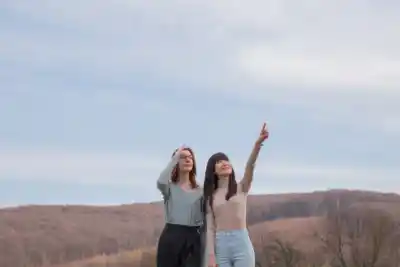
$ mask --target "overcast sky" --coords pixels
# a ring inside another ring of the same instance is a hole
[[[268,121],[271,135],[259,158],[252,193],[312,191],[333,188],[351,188],[400,192],[400,104],[400,4],[394,0],[373,1],[357,0],[242,0],[179,0],[159,1],[109,0],[62,1],[40,0],[5,0],[0,2],[0,205],[36,203],[67,203],[112,204],[159,200],[160,196],[155,187],[155,181],[174,149],[182,143],[192,146],[196,153],[200,181],[208,158],[213,152],[224,151],[230,156],[240,174],[263,122]]]

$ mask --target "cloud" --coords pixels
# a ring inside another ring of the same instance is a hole
[[[47,25],[46,29],[58,28],[66,31],[53,37],[28,33],[6,32],[9,45],[3,44],[14,58],[18,53],[25,62],[31,60],[37,64],[56,63],[61,64],[86,63],[97,71],[117,75],[128,74],[126,69],[154,68],[158,75],[166,77],[171,76],[195,83],[205,78],[203,74],[211,74],[212,83],[230,84],[244,78],[249,88],[259,83],[290,90],[322,90],[396,93],[399,83],[400,55],[397,48],[400,44],[396,26],[400,21],[397,15],[398,6],[387,1],[377,4],[358,0],[350,2],[346,1],[325,2],[309,0],[300,4],[293,0],[247,1],[194,1],[189,4],[179,0],[171,1],[167,4],[136,1],[95,1],[59,3],[43,0],[34,4],[24,1],[9,2],[7,7],[10,12]],[[265,98],[273,96],[275,90],[268,90],[268,94],[262,89]],[[214,74],[206,70],[218,65],[219,71]],[[221,73],[239,75],[223,77]]]
[[[400,7],[387,2],[376,4],[359,1],[338,1],[332,2],[306,1],[307,4],[295,4],[290,1],[281,1],[281,14],[285,21],[280,30],[280,37],[276,43],[267,41],[255,43],[243,47],[239,59],[242,67],[250,77],[261,83],[307,91],[330,91],[387,94],[399,96],[397,89],[400,83],[400,54],[397,48],[400,41],[400,37],[395,34],[397,25],[400,21],[393,11]]]
[[[263,174],[269,174],[275,177],[279,177],[283,179],[288,178],[290,179],[297,176],[302,177],[307,177],[311,179],[334,179],[337,181],[359,180],[360,179],[370,181],[378,177],[389,178],[395,177],[400,173],[400,169],[376,168],[366,167],[331,165],[289,163],[275,162],[264,163],[260,171]]]
[[[258,194],[273,193],[304,192],[333,189],[351,189],[390,192],[400,192],[397,188],[393,187],[397,180],[400,174],[400,168],[379,168],[367,166],[341,165],[324,164],[326,165],[308,163],[302,164],[291,162],[267,162],[258,164],[253,188],[253,192]]]
[[[368,56],[362,52],[361,55],[349,54],[336,55],[330,51],[323,51],[318,54],[315,52],[311,55],[302,55],[301,48],[297,52],[294,48],[290,55],[286,49],[280,49],[277,47],[271,47],[266,44],[259,47],[255,46],[246,48],[239,57],[239,63],[250,78],[256,81],[267,85],[278,86],[289,88],[301,88],[307,91],[312,91],[328,90],[332,91],[351,90],[358,92],[375,93],[388,93],[397,95],[398,91],[397,89],[400,84],[400,61],[392,58],[386,59],[385,56]]]
[[[3,148],[0,154],[0,179],[13,179],[31,181],[44,181],[66,183],[76,183],[104,185],[123,185],[138,186],[144,190],[154,191],[154,184],[148,181],[156,180],[160,172],[166,164],[169,159],[164,159],[157,155],[141,152],[131,153],[99,151],[80,151],[76,150],[11,148]],[[314,164],[307,162],[302,163],[291,161],[277,160],[268,161],[264,160],[257,163],[255,183],[254,187],[257,193],[263,190],[268,192],[271,188],[277,190],[292,188],[303,188],[309,191],[322,188],[335,187],[343,187],[362,184],[370,189],[374,189],[378,182],[386,185],[380,188],[390,189],[391,184],[395,182],[400,172],[399,168],[383,168],[367,166]],[[243,160],[235,160],[234,164],[239,180],[243,172]],[[199,178],[202,182],[203,165],[204,159],[198,157]]]
[[[399,136],[400,134],[400,120],[399,116],[392,116],[394,117],[387,116],[383,121],[383,123],[382,128],[385,133],[395,136]]]
[[[111,2],[103,0],[80,2],[76,1],[58,2],[43,0],[34,3],[15,0],[2,4],[10,18],[25,24],[23,28],[8,27],[0,31],[1,55],[4,61],[43,71],[51,71],[55,73],[71,72],[105,81],[121,82],[126,87],[140,76],[150,77],[162,84],[175,84],[164,89],[174,91],[196,91],[206,95],[220,94],[254,102],[273,102],[309,108],[311,114],[323,114],[333,121],[383,129],[393,134],[395,127],[387,125],[388,117],[400,116],[398,105],[400,80],[400,38],[397,32],[399,5],[393,1],[369,2],[360,0],[348,1],[324,1],[310,0],[299,2],[292,0],[210,1],[190,1],[173,0],[168,3],[120,0]],[[365,118],[373,118],[377,125],[371,125]]]
[[[238,138],[236,156],[245,145],[244,136],[234,120],[241,118],[243,129],[268,116],[276,139],[272,139],[274,158],[280,151],[286,158],[259,164],[259,172],[266,180],[256,181],[257,188],[304,188],[318,188],[339,184],[343,186],[383,177],[392,183],[396,170],[371,167],[375,164],[393,162],[399,134],[400,40],[398,32],[400,6],[394,1],[339,1],[251,0],[191,1],[173,0],[166,2],[118,0],[114,1],[98,0],[56,2],[48,0],[28,1],[2,1],[0,5],[0,108],[2,125],[7,125],[1,137],[9,140],[38,143],[35,149],[9,147],[1,152],[0,177],[15,177],[26,179],[70,180],[91,183],[142,183],[138,177],[156,177],[164,162],[154,150],[168,149],[169,145],[159,141],[159,129],[170,129],[170,143],[177,143],[188,136],[187,132],[179,129],[179,121],[170,122],[168,118],[186,108],[191,118],[188,125],[203,152],[211,152],[210,147],[226,147]],[[218,119],[210,120],[216,113],[227,120],[222,124],[234,133],[226,138],[221,131],[218,139],[202,131],[206,128],[222,127]],[[369,167],[309,162],[320,154],[327,161],[363,161]],[[115,152],[108,149],[117,146],[121,149],[135,149],[135,153]],[[289,161],[289,156],[311,160],[307,162]],[[379,159],[371,159],[366,146],[372,154],[381,154]],[[234,103],[222,111],[220,103]],[[45,149],[49,144],[59,148]],[[299,182],[299,176],[308,182]],[[149,153],[141,154],[145,147]],[[96,146],[102,150],[93,151]]]
[[[42,180],[65,182],[76,182],[102,184],[122,184],[141,185],[149,181],[144,177],[157,177],[159,172],[165,163],[157,157],[143,153],[138,154],[132,153],[121,153],[86,151],[74,151],[51,149],[26,149],[11,148],[0,151],[0,178],[7,179]]]

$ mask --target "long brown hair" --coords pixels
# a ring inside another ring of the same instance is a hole
[[[192,189],[198,188],[199,186],[196,180],[197,169],[196,168],[196,162],[194,153],[192,149],[188,147],[186,147],[183,149],[189,151],[192,157],[193,165],[192,169],[189,173],[189,179]],[[179,163],[177,163],[171,174],[171,182],[173,183],[177,183],[179,180]],[[172,155],[173,156],[175,155],[178,150],[177,148]]]

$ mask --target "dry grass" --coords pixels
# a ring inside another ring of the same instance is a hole
[[[57,265],[57,267],[73,267],[94,266],[98,266],[119,265],[123,265],[124,263],[128,263],[132,264],[140,262],[142,252],[139,250],[134,250],[136,251],[126,252],[121,252],[111,256],[103,255],[99,255],[94,257],[90,259],[74,262],[68,264],[62,265]]]
[[[325,219],[321,217],[310,217],[308,218],[302,218],[282,219],[269,222],[265,222],[254,225],[249,228],[250,236],[255,246],[259,247],[266,243],[273,241],[276,238],[285,242],[289,242],[296,248],[305,252],[310,250],[314,250],[320,246],[319,241],[315,234],[322,229]]]
[[[53,266],[51,267],[139,267],[151,267],[155,266],[155,248],[149,249],[141,249],[137,250],[120,252],[112,255],[99,255],[89,259],[83,260],[61,265]]]

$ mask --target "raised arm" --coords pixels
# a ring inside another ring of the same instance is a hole
[[[259,136],[256,142],[255,143],[249,158],[246,164],[243,178],[240,183],[242,191],[246,193],[250,190],[253,179],[255,166],[258,156],[264,141],[269,137],[269,133],[267,129],[266,123],[264,123]]]
[[[165,200],[168,199],[170,190],[169,189],[171,176],[174,169],[179,160],[180,154],[181,150],[182,151],[181,147],[173,156],[168,164],[162,172],[161,172],[159,177],[157,181],[157,188],[159,189],[163,196]]]

